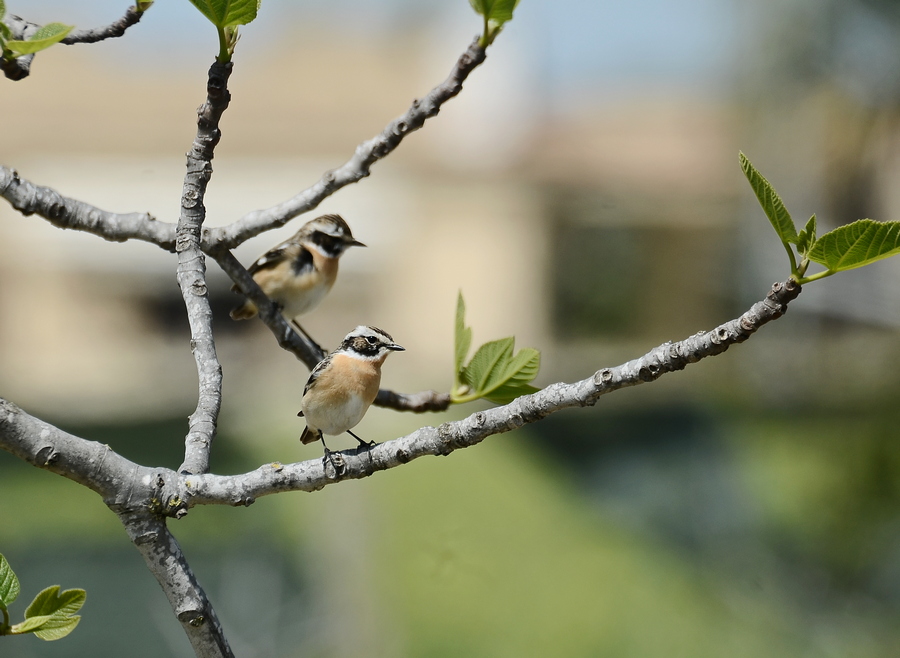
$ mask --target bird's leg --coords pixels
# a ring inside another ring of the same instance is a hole
[[[327,463],[330,462],[336,476],[343,471],[344,466],[342,457],[339,454],[337,458],[341,465],[340,468],[335,460],[334,454],[325,444],[323,432],[319,429],[318,432],[319,438],[324,448],[323,463],[323,469],[327,470]]]
[[[291,319],[289,322],[296,330],[303,334],[306,338],[319,352],[324,354],[326,353],[324,349],[303,329],[295,319]]]
[[[368,442],[363,440],[350,430],[346,431],[359,442],[360,446],[364,446],[367,448],[372,448],[377,445],[376,442],[372,441]]]

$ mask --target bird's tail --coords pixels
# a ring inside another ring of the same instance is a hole
[[[319,440],[319,436],[317,431],[313,430],[307,425],[300,437],[300,441],[304,444],[308,444],[313,443]]]
[[[253,318],[257,313],[257,308],[250,300],[246,300],[243,304],[234,308],[230,313],[230,317],[235,320],[243,320]]]

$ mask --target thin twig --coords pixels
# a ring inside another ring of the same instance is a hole
[[[285,320],[277,304],[267,297],[240,262],[236,259],[230,250],[219,248],[210,252],[211,255],[239,288],[243,294],[257,306],[259,317],[274,335],[280,347],[293,354],[311,370],[326,355],[318,347],[298,332]],[[432,391],[424,391],[412,394],[397,393],[386,389],[381,389],[373,404],[400,411],[426,412],[446,410],[450,404],[449,394]]]
[[[291,219],[316,207],[325,199],[344,186],[354,183],[369,175],[371,166],[391,153],[408,134],[422,127],[427,119],[438,114],[442,105],[460,92],[464,81],[472,71],[485,60],[486,54],[476,38],[457,62],[449,77],[423,98],[414,100],[410,108],[404,115],[393,121],[377,136],[359,145],[351,159],[339,168],[325,173],[316,184],[292,198],[271,208],[252,212],[228,226],[211,228],[205,243],[208,247],[223,246],[230,249],[261,233],[284,225]]]
[[[65,45],[72,45],[78,43],[93,43],[111,38],[121,37],[129,27],[139,22],[144,13],[135,6],[130,6],[123,17],[106,26],[72,32],[59,42]],[[24,79],[30,75],[30,67],[35,55],[29,54],[11,59],[0,58],[0,67],[8,79],[16,81]],[[11,38],[17,40],[26,40],[39,30],[41,26],[26,20],[16,15],[8,14],[4,20],[11,33]]]
[[[94,43],[111,38],[117,38],[123,36],[127,29],[140,21],[144,13],[135,6],[131,6],[127,10],[124,16],[110,24],[99,28],[81,30],[73,31],[59,42],[66,45],[71,45],[79,43]]]

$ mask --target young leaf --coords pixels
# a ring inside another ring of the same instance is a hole
[[[465,326],[465,303],[461,291],[458,294],[455,328],[455,373],[457,384],[462,384],[461,375],[466,357],[471,345],[472,332],[471,328]]]
[[[506,385],[515,386],[521,386],[529,383],[537,376],[540,366],[540,352],[533,348],[522,348],[510,362],[505,373]]]
[[[741,152],[739,156],[742,169],[766,215],[777,232],[783,243],[797,243],[798,237],[794,223],[780,197],[765,177],[760,174],[745,155]]]
[[[514,11],[518,4],[519,0],[470,0],[470,4],[476,12],[484,17],[484,33],[480,41],[482,48],[490,45],[502,29],[505,23],[512,20]]]
[[[504,375],[511,357],[514,344],[514,338],[508,337],[483,344],[476,352],[470,363],[464,370],[463,376],[465,381],[471,389],[481,395],[486,391],[492,390],[504,382]]]
[[[51,615],[45,615],[41,616],[34,616],[26,618],[25,621],[19,623],[12,626],[10,630],[10,634],[14,635],[27,633],[35,631],[50,621],[54,617]]]
[[[10,40],[6,42],[6,48],[18,55],[25,55],[35,53],[50,47],[65,38],[74,27],[65,25],[61,23],[50,23],[43,26],[34,33],[31,37],[26,40]]]
[[[489,401],[499,405],[507,404],[521,396],[538,392],[540,389],[530,385],[512,386],[504,385],[489,394],[483,397]]]
[[[190,0],[193,5],[216,26],[220,28],[239,25],[245,25],[253,21],[257,15],[261,0]]]
[[[804,229],[798,234],[797,247],[798,252],[802,255],[805,255],[816,241],[816,216],[814,213],[808,221]]]
[[[532,348],[523,348],[509,361],[501,383],[490,390],[485,390],[482,396],[492,402],[499,404],[505,404],[522,395],[533,393],[540,390],[528,384],[537,376],[540,365],[540,353]]]
[[[60,587],[56,585],[47,588],[39,593],[25,611],[25,619],[37,616],[50,615],[71,616],[83,606],[86,598],[86,592],[82,589],[71,589],[60,592]]]
[[[20,587],[18,579],[4,556],[0,553],[0,608],[5,608],[15,601],[20,591]]]
[[[38,629],[34,631],[35,636],[46,641],[52,641],[60,639],[72,632],[81,620],[81,616],[61,617],[54,615]]]
[[[829,271],[834,272],[857,268],[887,257],[900,253],[900,222],[879,222],[869,219],[863,219],[838,228],[823,235],[813,244],[807,255],[809,259],[826,267]]]

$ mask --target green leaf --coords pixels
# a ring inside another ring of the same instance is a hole
[[[216,26],[220,28],[239,25],[245,25],[253,21],[257,15],[261,0],[190,0],[193,5]]]
[[[0,553],[0,608],[4,608],[13,603],[20,593],[20,585],[17,577],[5,557]]]
[[[50,619],[34,632],[37,637],[46,641],[52,641],[60,639],[72,632],[81,620],[81,616],[59,617],[53,614]]]
[[[5,4],[4,0],[0,0],[0,19],[2,19],[5,15],[6,11]]]
[[[484,33],[480,41],[481,47],[486,47],[491,44],[506,22],[512,20],[514,11],[520,0],[470,0],[470,4],[476,12],[484,17]]]
[[[765,177],[760,174],[742,152],[739,155],[741,166],[762,208],[784,244],[797,243],[798,237],[794,223],[780,197]]]
[[[35,53],[50,47],[66,37],[69,32],[75,27],[73,26],[68,26],[61,23],[51,23],[41,27],[38,31],[26,40],[11,40],[6,42],[6,48],[18,55],[25,55]]]
[[[517,386],[528,384],[537,376],[540,366],[540,352],[533,348],[522,348],[511,361],[507,366],[506,379],[506,385]]]
[[[533,393],[540,390],[528,384],[537,376],[540,365],[540,353],[532,348],[521,348],[515,357],[508,361],[505,371],[500,379],[491,386],[479,391],[484,398],[498,404],[505,404],[522,395]]]
[[[86,592],[82,589],[70,589],[59,593],[60,587],[56,585],[47,588],[39,593],[25,611],[25,619],[36,616],[50,615],[71,616],[83,606],[86,598]]]
[[[484,398],[498,405],[507,404],[521,396],[538,392],[540,389],[530,385],[513,386],[505,385],[500,387],[491,393],[484,396]]]
[[[816,216],[814,213],[808,221],[803,231],[798,234],[797,247],[798,252],[802,255],[805,255],[816,241]]]
[[[517,6],[520,0],[470,0],[470,4],[477,13],[496,23],[500,26],[504,23],[512,20],[514,10]]]
[[[891,256],[900,252],[900,222],[879,222],[869,219],[863,219],[838,228],[823,235],[815,242],[807,255],[809,259],[822,265],[832,272],[854,269]]]
[[[465,326],[465,303],[461,291],[458,294],[455,328],[455,370],[457,384],[462,383],[460,379],[466,357],[471,346],[472,332],[471,328]]]
[[[504,374],[511,358],[514,345],[514,337],[508,337],[483,344],[476,352],[468,366],[464,369],[463,376],[464,380],[473,390],[481,395],[486,391],[492,390],[504,382]]]
[[[12,626],[10,630],[10,634],[22,634],[35,631],[51,620],[53,616],[51,615],[27,617],[26,620]]]

